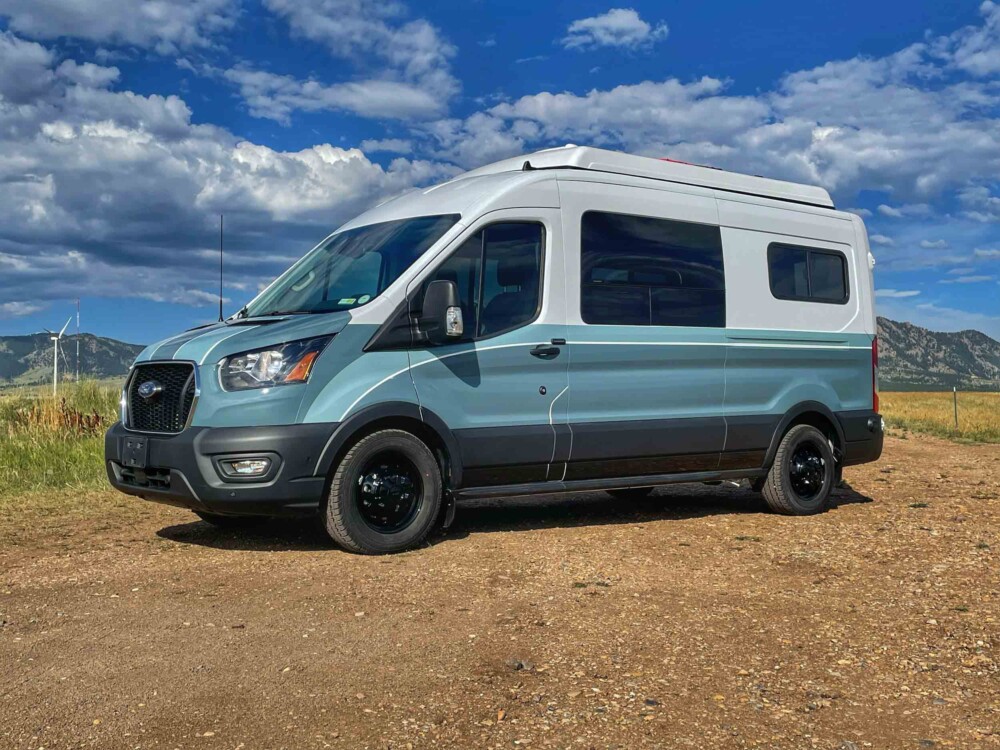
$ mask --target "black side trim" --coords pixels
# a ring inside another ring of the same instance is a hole
[[[593,491],[678,483],[712,481],[763,476],[767,473],[764,469],[744,470],[734,471],[712,471],[610,478],[569,481],[555,481],[485,487],[472,487],[456,491],[456,496],[464,499],[574,492]]]
[[[572,461],[583,461],[709,453],[717,454],[723,445],[726,429],[724,417],[715,417],[581,423],[572,425],[573,438]]]
[[[461,452],[462,463],[467,475],[463,483],[481,485],[510,483],[512,479],[521,482],[543,481],[546,477],[547,464],[552,459],[554,434],[553,427],[548,424],[504,427],[460,429],[453,431]]]

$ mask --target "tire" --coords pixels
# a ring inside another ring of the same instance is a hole
[[[643,500],[650,496],[655,487],[630,487],[621,489],[607,490],[608,494],[617,499],[633,501]]]
[[[350,448],[334,471],[323,521],[326,532],[338,544],[349,551],[362,554],[385,554],[399,552],[419,545],[429,534],[439,516],[442,502],[442,476],[437,460],[426,444],[409,432],[389,428],[364,437]]]
[[[228,516],[205,512],[198,511],[194,511],[199,518],[209,524],[217,528],[224,529],[237,529],[249,527],[260,523],[264,520],[262,517],[254,516]]]
[[[782,439],[762,489],[764,498],[772,511],[787,515],[809,515],[819,513],[826,509],[829,496],[834,485],[836,470],[835,459],[827,437],[817,429],[809,425],[796,425],[789,430]]]

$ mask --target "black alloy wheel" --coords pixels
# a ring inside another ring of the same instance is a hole
[[[393,534],[407,527],[418,512],[422,498],[422,484],[419,472],[413,462],[399,451],[385,451],[372,457],[361,470],[357,483],[357,501],[361,517],[375,531],[384,534]]]

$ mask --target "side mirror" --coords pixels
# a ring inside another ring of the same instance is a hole
[[[435,280],[429,284],[424,296],[419,324],[419,330],[426,335],[429,341],[434,344],[440,344],[460,338],[464,333],[464,324],[457,286],[453,280]]]

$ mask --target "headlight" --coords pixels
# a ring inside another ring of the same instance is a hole
[[[225,391],[235,391],[308,382],[314,363],[334,336],[327,336],[292,342],[273,347],[240,353],[223,359],[220,363],[220,382]]]

